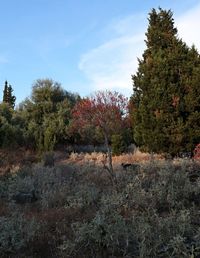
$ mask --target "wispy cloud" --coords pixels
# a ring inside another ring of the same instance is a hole
[[[200,35],[199,31],[200,25],[200,4],[199,4],[193,8],[189,10],[185,13],[179,17],[175,20],[175,26],[177,23],[178,32],[179,36],[190,46],[193,44],[197,47],[200,52]]]
[[[95,90],[101,89],[130,90],[131,80],[131,75],[137,66],[137,60],[136,56],[140,53],[143,48],[143,35],[137,35],[132,37],[122,37],[114,39],[94,49],[82,56],[79,66],[80,70],[82,70],[91,81],[93,85]]]
[[[145,28],[142,17],[143,16],[131,16],[121,19],[116,22],[113,21],[106,29],[105,34],[109,34],[115,36],[109,40],[105,43],[97,47],[82,55],[79,65],[79,69],[84,73],[91,83],[91,87],[95,90],[104,89],[112,89],[125,92],[125,94],[130,95],[132,88],[131,75],[135,72],[137,65],[137,57],[140,57],[144,48],[144,32]],[[141,22],[143,29],[138,23],[138,26],[133,26],[133,24],[136,25],[136,21]]]
[[[147,24],[143,21],[148,19],[142,15],[133,15],[111,23],[108,27],[107,30],[113,37],[103,44],[83,54],[79,63],[79,69],[83,72],[90,82],[91,86],[93,90],[106,89],[111,89],[120,91],[125,94],[128,95],[132,93],[132,84],[131,75],[136,72],[138,65],[138,57],[140,58],[145,48],[145,43],[144,43],[146,28]],[[200,50],[200,35],[198,32],[200,25],[200,4],[194,8],[188,11],[179,17],[175,17],[175,26],[177,26],[179,33],[179,37],[183,39],[186,43],[190,45],[194,43]]]

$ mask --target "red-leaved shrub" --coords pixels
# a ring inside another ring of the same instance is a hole
[[[194,159],[200,159],[200,143],[195,147],[194,152]]]

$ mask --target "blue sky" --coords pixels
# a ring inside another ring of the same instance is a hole
[[[63,88],[72,92],[78,92],[82,96],[86,96],[96,90],[105,89],[116,90],[129,97],[132,92],[131,74],[134,74],[137,68],[137,57],[141,57],[145,47],[144,40],[148,23],[147,19],[150,9],[160,7],[173,10],[175,25],[178,29],[179,35],[188,45],[194,44],[200,51],[200,1],[194,0],[167,0],[163,1],[143,0],[5,0],[0,0],[1,11],[0,20],[0,100],[2,100],[2,90],[6,79],[13,87],[18,103],[30,96],[33,83],[37,79],[50,78],[61,83]]]

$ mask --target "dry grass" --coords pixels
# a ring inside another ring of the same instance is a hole
[[[113,163],[117,165],[121,164],[122,163],[136,163],[149,161],[153,159],[155,160],[159,160],[163,158],[161,157],[163,156],[156,154],[151,155],[150,153],[143,153],[138,149],[133,153],[123,154],[119,156],[114,156],[113,159]]]
[[[83,165],[98,166],[102,167],[103,163],[105,163],[106,158],[106,154],[104,153],[103,153],[94,152],[90,154],[88,153],[71,153],[68,159],[65,158],[59,162],[63,163],[61,164],[68,164],[66,163],[72,164]],[[154,154],[152,157],[152,155],[148,153],[143,153],[138,149],[133,153],[128,153],[117,156],[113,156],[113,165],[116,169],[117,168],[123,163],[144,163],[153,159],[154,160],[159,160],[163,159],[162,155]]]
[[[38,161],[38,157],[35,152],[21,148],[17,149],[1,149],[0,152],[0,175],[2,175],[8,173],[14,173],[18,171],[21,166],[28,166]]]
[[[32,151],[28,151],[24,149],[19,149],[15,150],[0,150],[0,175],[8,173],[8,172],[15,173],[19,170],[21,166],[28,166],[34,163],[39,161],[37,154]],[[102,164],[105,163],[106,158],[106,154],[101,152],[83,153],[77,153],[73,152],[69,155],[63,151],[54,151],[55,164],[74,164],[82,166],[86,165],[93,166],[98,166],[102,167]],[[113,156],[113,166],[117,168],[123,163],[132,163],[145,162],[151,160],[152,158],[151,154],[147,153],[143,153],[138,149],[133,153],[123,154],[119,156]],[[154,154],[153,159],[157,160],[162,158],[162,156]]]

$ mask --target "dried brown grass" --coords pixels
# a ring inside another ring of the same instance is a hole
[[[159,160],[163,157],[161,155],[155,154],[146,153],[142,152],[138,149],[133,153],[123,154],[119,156],[114,156],[113,159],[113,164],[118,165],[122,163],[136,163],[145,162],[150,160],[152,159]]]
[[[38,162],[38,158],[37,154],[33,151],[24,149],[25,148],[19,148],[17,149],[1,149],[0,152],[0,175],[6,174],[9,173],[16,173],[22,165],[23,166],[28,166],[34,163]]]
[[[117,156],[113,156],[113,166],[119,167],[118,166],[122,163],[138,163],[145,162],[149,161],[153,159],[155,160],[159,160],[163,159],[162,155],[146,153],[141,152],[138,148],[134,153],[125,153],[121,155]],[[81,165],[85,164],[92,165],[102,166],[106,159],[106,155],[107,154],[103,153],[94,152],[90,154],[88,153],[79,153],[81,154],[75,153],[71,153],[70,157],[66,160],[65,161],[64,163],[75,163]]]

